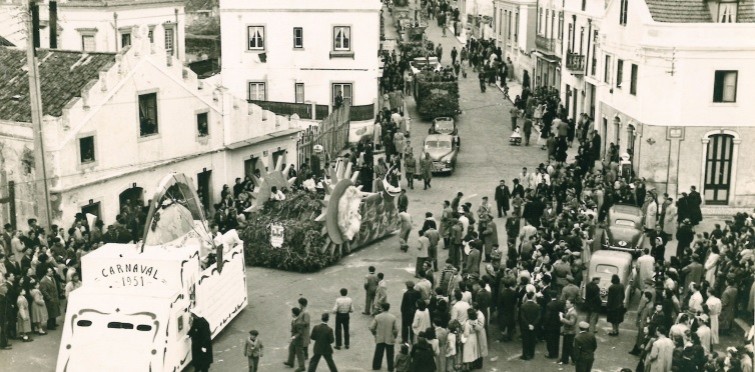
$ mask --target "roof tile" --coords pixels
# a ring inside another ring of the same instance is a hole
[[[70,51],[39,49],[37,53],[39,64],[43,110],[44,115],[61,116],[64,108],[73,98],[81,96],[81,89],[91,81],[99,78],[99,72],[106,69],[115,62],[115,53],[89,53]],[[21,49],[4,47],[0,47],[0,111],[0,120],[23,122],[31,122],[31,114],[26,56],[26,51]]]
[[[645,0],[654,21],[668,23],[707,23],[712,22],[711,16],[706,4],[703,0]]]

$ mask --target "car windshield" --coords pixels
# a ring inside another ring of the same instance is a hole
[[[452,131],[454,126],[452,120],[437,120],[435,124],[435,129],[439,131]]]
[[[621,219],[617,219],[614,224],[618,226],[622,226],[633,227],[635,226],[635,222],[630,220]]]
[[[428,141],[424,144],[426,148],[450,148],[451,146],[451,142],[449,141]]]
[[[611,265],[606,265],[598,264],[595,269],[595,273],[598,274],[610,275],[617,274],[619,273],[618,267]]]

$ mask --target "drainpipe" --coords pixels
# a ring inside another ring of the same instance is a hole
[[[114,12],[113,15],[114,22],[115,44],[115,50],[117,53],[119,49],[118,31],[118,16],[116,12]]]

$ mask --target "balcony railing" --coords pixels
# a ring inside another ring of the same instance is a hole
[[[537,35],[536,36],[536,47],[541,50],[548,52],[553,52],[555,49],[555,45],[554,40],[545,36]]]
[[[568,53],[566,57],[566,67],[570,72],[575,73],[580,73],[584,74],[585,64],[585,56],[580,54],[574,53]]]
[[[255,104],[266,110],[268,110],[278,115],[291,115],[296,114],[303,119],[312,119],[312,105],[308,103],[301,103],[279,102],[269,101],[249,100],[248,102]],[[315,105],[316,119],[321,119],[328,115],[328,105]]]

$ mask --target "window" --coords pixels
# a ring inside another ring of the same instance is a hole
[[[264,50],[264,26],[248,26],[248,50]]]
[[[616,81],[616,87],[620,89],[622,84],[623,72],[623,62],[624,62],[621,58],[617,60]]]
[[[250,82],[248,85],[248,100],[266,101],[266,94],[265,83],[261,82]]]
[[[303,103],[305,102],[304,83],[295,83],[295,103]]]
[[[293,27],[293,47],[299,49],[299,48],[303,48],[303,28],[299,27],[295,27],[294,29]]]
[[[79,139],[79,146],[80,162],[82,164],[95,162],[95,153],[94,136],[84,137]]]
[[[631,73],[630,90],[630,94],[635,95],[637,94],[637,87],[638,71],[638,67],[636,64],[632,64],[631,67]]]
[[[512,31],[513,25],[512,18],[513,18],[511,12],[508,12],[508,19],[507,34],[507,38],[510,40],[512,36]]]
[[[518,33],[520,21],[519,12],[515,13],[515,24],[513,38],[514,36],[514,41],[517,42],[518,40]]]
[[[713,102],[736,102],[737,79],[738,75],[738,71],[715,71],[714,91],[713,96]]]
[[[593,40],[592,49],[590,74],[591,76],[595,76],[597,67],[597,51],[598,31],[594,29],[593,34]]]
[[[91,34],[87,34],[89,35],[82,35],[82,50],[85,52],[93,52],[96,50],[95,45],[95,36]]]
[[[121,48],[124,48],[131,45],[131,33],[127,32],[123,32],[125,33],[121,33]]]
[[[606,83],[610,83],[611,69],[611,58],[610,54],[605,56],[604,73],[604,82]]]
[[[736,23],[737,11],[737,1],[733,2],[723,2],[719,3],[719,7],[718,18],[720,23]]]
[[[561,40],[562,40],[563,36],[563,32],[564,16],[563,11],[560,11],[559,13],[558,26],[558,39]]]
[[[350,26],[338,26],[334,28],[333,34],[334,36],[333,47],[335,51],[351,51],[351,47]]]
[[[171,27],[166,27],[164,32],[165,38],[165,50],[168,55],[174,55],[174,51],[175,49],[174,44],[175,36],[174,29]]]
[[[344,104],[352,105],[352,84],[348,83],[335,83],[331,86],[333,87],[332,92],[332,101],[334,106],[336,106],[337,97],[340,95]]]
[[[543,10],[542,7],[539,11],[539,13],[537,25],[537,34],[542,34],[542,29],[543,29],[542,25],[543,19]]]
[[[204,113],[199,113],[196,115],[197,119],[197,126],[198,136],[202,137],[205,136],[209,135],[209,131],[208,114],[207,112],[202,112]]]
[[[586,10],[586,0],[582,0],[581,3],[581,10],[584,11]]]
[[[620,15],[619,24],[622,25],[626,25],[627,21],[628,5],[629,0],[621,0],[620,5]]]
[[[148,32],[148,37],[150,44],[154,44],[154,26],[150,26]]]
[[[139,106],[140,136],[148,136],[158,133],[158,122],[157,99],[157,93],[140,94],[138,100]]]
[[[568,26],[568,36],[567,43],[568,47],[567,49],[571,52],[575,51],[574,50],[573,41],[574,28],[573,30],[573,24],[569,23]]]

